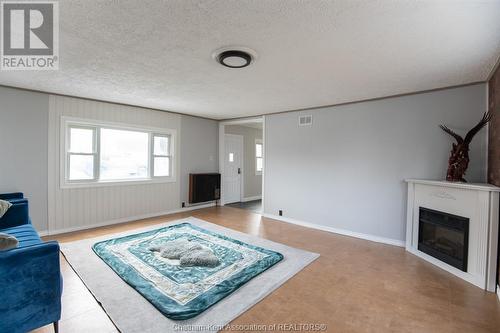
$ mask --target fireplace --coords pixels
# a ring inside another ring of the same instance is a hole
[[[469,229],[469,219],[464,217],[454,215],[421,207],[419,207],[419,214],[418,250],[419,250],[452,266],[461,270],[467,272],[468,247]]]
[[[498,203],[500,199],[500,188],[492,185],[441,181],[408,179],[406,244],[406,250],[411,253],[470,283],[488,291],[495,292],[497,283],[497,247],[499,236],[499,214]],[[451,213],[456,215],[445,214]]]

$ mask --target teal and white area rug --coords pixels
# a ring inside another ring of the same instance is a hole
[[[317,258],[319,255],[242,233],[195,218],[188,218],[126,232],[61,244],[61,250],[70,264],[121,332],[216,332],[273,291]],[[172,252],[171,244],[186,244],[190,251]],[[198,253],[210,261],[192,260],[192,253]]]
[[[189,223],[182,223],[149,231],[112,239],[96,243],[93,247],[94,252],[104,260],[122,279],[135,289],[149,301],[161,312],[170,319],[183,320],[194,317],[233,292],[247,282],[283,259],[280,253],[245,243],[231,238],[196,226]],[[212,252],[218,259],[218,264],[211,267],[197,265],[183,266],[181,260],[162,257],[159,251],[153,251],[152,248],[158,249],[173,243],[182,244],[180,240],[193,244],[194,250],[189,252],[196,252],[196,244]]]

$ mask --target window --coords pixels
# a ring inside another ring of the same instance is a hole
[[[170,172],[170,154],[169,149],[170,151],[169,137],[167,136],[156,135],[154,138],[153,159],[153,163],[154,167],[153,168],[155,177],[169,176]]]
[[[256,140],[255,146],[256,166],[256,175],[260,175],[262,174],[263,166],[263,145],[262,140]]]
[[[65,120],[65,135],[63,142],[65,142],[65,164],[62,184],[69,187],[74,186],[107,184],[121,182],[136,181],[155,182],[174,181],[173,158],[173,144],[175,131],[167,130],[153,130],[122,127],[112,124],[96,124]]]
[[[96,129],[89,127],[79,127],[75,126],[70,128],[69,133],[69,149],[68,153],[69,173],[69,178],[75,180],[89,180],[94,179],[95,169],[94,164],[97,158],[96,149]]]
[[[99,174],[101,180],[144,179],[148,177],[149,134],[145,132],[141,132],[104,128],[100,128],[100,170]]]

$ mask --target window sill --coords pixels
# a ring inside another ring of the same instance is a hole
[[[125,180],[121,180],[99,181],[87,182],[83,181],[81,182],[70,182],[62,181],[60,188],[62,189],[85,188],[100,187],[123,186],[143,185],[152,184],[171,183],[176,182],[175,177],[161,177],[157,178],[139,179]]]

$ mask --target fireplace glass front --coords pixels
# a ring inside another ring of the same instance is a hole
[[[464,217],[454,215],[421,207],[419,208],[419,233],[418,248],[419,250],[463,271],[467,272],[468,239],[469,229],[469,219]]]

